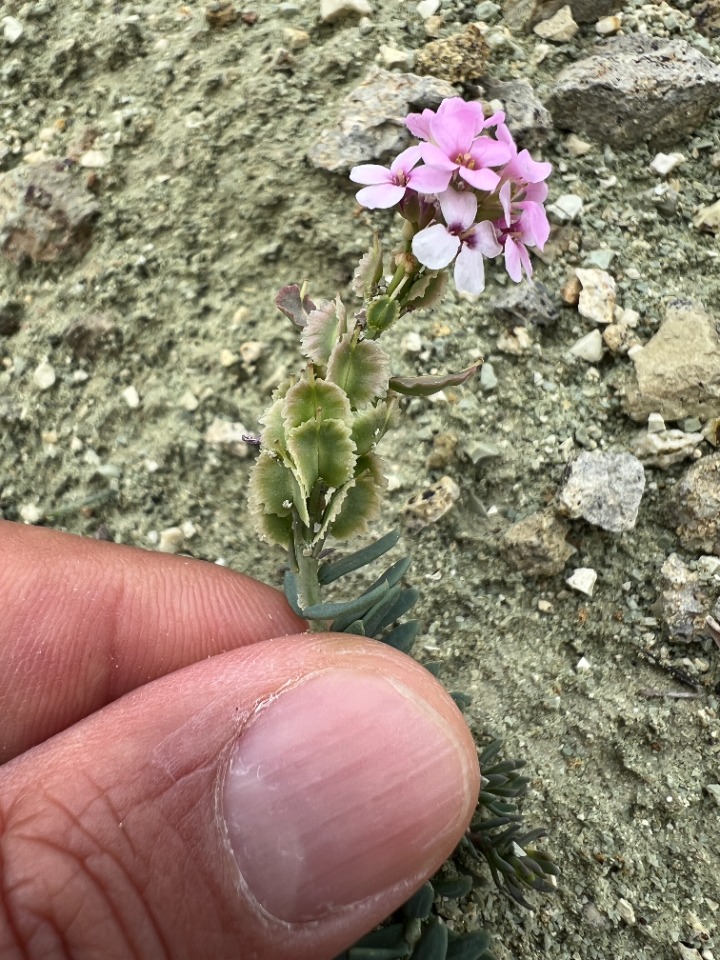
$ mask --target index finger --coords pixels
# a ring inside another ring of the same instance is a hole
[[[293,613],[279,591],[211,563],[92,540],[45,529],[0,521],[0,762],[10,759],[136,688],[201,659],[271,638],[305,631],[307,624]]]

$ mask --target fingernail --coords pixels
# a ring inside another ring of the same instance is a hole
[[[342,907],[357,903],[435,868],[440,850],[443,858],[470,814],[476,762],[468,747],[446,719],[410,691],[384,676],[348,670],[332,670],[315,676],[281,693],[258,710],[235,746],[224,785],[223,804],[229,840],[248,891],[268,914],[292,924],[317,919]]]

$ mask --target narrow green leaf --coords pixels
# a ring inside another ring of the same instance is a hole
[[[398,593],[393,597],[393,601],[388,606],[381,609],[369,620],[364,618],[366,631],[368,636],[374,636],[380,631],[391,625],[411,609],[417,601],[420,592],[415,588],[400,588]],[[395,590],[399,588],[391,588]]]
[[[483,960],[483,954],[485,954],[490,944],[490,938],[483,930],[464,935],[449,945],[446,956],[448,960]]]
[[[351,601],[315,604],[305,609],[302,614],[306,619],[330,619],[345,620],[349,616],[347,626],[369,609],[388,589],[386,585],[382,585],[372,594],[368,594]],[[342,633],[343,628],[333,625],[332,629]]]
[[[293,570],[287,569],[284,575],[284,594],[291,608],[298,616],[302,616],[301,610],[299,604],[299,599],[297,582],[297,578]]]
[[[404,917],[424,920],[429,916],[432,909],[435,893],[434,895],[433,883],[427,882],[401,907]]]
[[[379,539],[358,550],[335,561],[324,563],[320,568],[318,576],[319,582],[324,585],[330,583],[371,563],[394,547],[400,538],[400,531],[397,529],[390,532]]]
[[[474,878],[468,875],[463,875],[454,878],[450,878],[442,880],[433,879],[433,885],[436,895],[448,899],[459,899],[469,894],[472,890],[474,886]]]
[[[479,360],[458,373],[434,376],[406,377],[391,377],[389,384],[391,390],[402,394],[417,397],[428,397],[448,387],[462,385],[480,369],[483,361]]]
[[[448,945],[448,927],[439,920],[433,920],[426,927],[420,940],[412,953],[413,960],[446,960]]]
[[[420,628],[419,621],[409,621],[399,625],[385,635],[378,638],[383,642],[404,653],[409,653],[414,643]]]
[[[411,556],[407,556],[400,559],[394,563],[380,576],[376,580],[369,589],[372,589],[384,580],[391,586],[393,586],[400,581],[412,564]]]
[[[402,590],[399,583],[389,587],[388,593],[378,603],[373,606],[363,618],[366,635],[370,637],[375,637],[386,627],[395,622],[399,618],[391,616]]]
[[[395,947],[406,946],[404,935],[405,923],[394,923],[376,929],[365,935],[353,945],[353,949],[364,947]]]
[[[369,947],[351,948],[348,952],[348,960],[402,960],[410,955],[410,948],[406,943],[403,947],[391,948],[375,948]]]
[[[472,703],[472,697],[466,693],[461,691],[450,691],[450,695],[460,710],[463,711]]]

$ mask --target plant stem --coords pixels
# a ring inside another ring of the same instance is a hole
[[[297,576],[300,605],[302,609],[312,606],[321,602],[321,588],[318,578],[319,561],[311,547],[307,542],[302,532],[303,526],[299,518],[296,515],[293,519],[293,550]],[[319,632],[327,630],[327,622],[319,620],[309,622],[312,629]]]

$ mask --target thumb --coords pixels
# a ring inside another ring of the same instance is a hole
[[[470,733],[450,697],[426,670],[410,659],[374,641],[328,634],[278,638],[205,660],[142,687],[11,762],[0,773],[0,955],[128,960],[330,960],[400,905],[449,855],[471,819],[480,786],[476,752]]]

